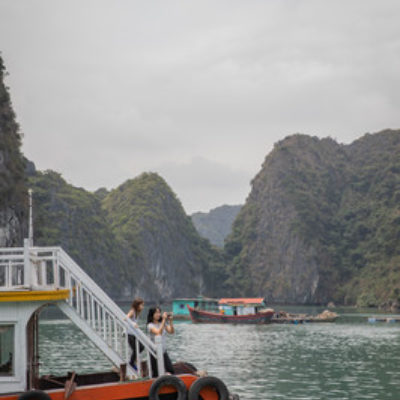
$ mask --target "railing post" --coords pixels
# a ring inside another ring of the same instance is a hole
[[[79,282],[80,301],[80,316],[84,319],[85,319],[84,296],[84,290],[82,286],[82,282]]]
[[[40,264],[40,268],[41,278],[42,286],[47,286],[47,262],[45,261],[41,261]]]
[[[24,239],[24,286],[31,287],[32,283],[32,273],[30,260],[29,251],[30,246],[29,239]]]
[[[11,260],[9,260],[8,265],[6,269],[6,277],[5,282],[6,280],[6,286],[7,288],[11,288],[13,286],[12,283],[12,264]]]
[[[140,344],[139,339],[137,336],[135,341],[136,355],[136,360],[135,360],[137,368],[139,378],[140,377],[142,376],[141,362],[140,353]]]
[[[96,330],[95,312],[95,307],[94,302],[93,295],[90,296],[91,314],[91,321],[93,329]]]
[[[155,336],[155,340],[157,357],[158,375],[160,376],[165,374],[164,359],[162,344],[162,337],[160,336]]]
[[[151,356],[149,351],[148,348],[146,352],[147,354],[147,363],[149,375],[150,378],[152,378],[154,377],[154,373],[151,362]]]
[[[52,262],[53,268],[54,282],[53,284],[55,289],[60,288],[60,273],[59,269],[60,267],[58,263],[58,258],[55,253],[54,251],[53,254],[53,258]]]
[[[113,319],[113,323],[114,341],[114,347],[113,345],[114,350],[118,353],[118,329],[116,319],[114,315]]]

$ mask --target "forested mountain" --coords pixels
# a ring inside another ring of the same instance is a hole
[[[4,82],[5,68],[0,55],[0,246],[13,246],[22,245],[22,240],[25,233],[27,200],[27,191],[24,172],[25,164],[23,156],[20,150],[21,144],[21,137],[12,106],[9,94]]]
[[[228,262],[229,285],[236,295],[255,295],[266,296],[273,301],[297,303],[324,303],[333,299],[339,303],[369,305],[396,304],[400,300],[400,131],[387,130],[373,135],[368,134],[350,145],[341,145],[330,139],[320,139],[303,135],[293,135],[276,144],[272,152],[267,156],[260,172],[253,180],[251,193],[234,223],[233,231],[227,241],[225,249]]]
[[[102,190],[92,193],[69,184],[55,171],[34,172],[29,179],[30,186],[33,190],[34,208],[35,245],[61,245],[96,282],[116,299],[130,299],[134,296],[142,296],[149,300],[158,301],[179,296],[209,295],[215,293],[213,278],[219,264],[221,255],[211,247],[210,243],[198,235],[189,217],[185,214],[179,201],[163,179],[156,174],[145,173],[134,179],[127,181],[115,190],[109,192]]]
[[[230,234],[233,222],[240,210],[241,206],[239,205],[224,205],[211,210],[207,213],[203,212],[198,212],[191,215],[191,218],[196,229],[202,237],[206,238],[213,244],[219,247],[223,248],[225,238]]]
[[[33,191],[33,198],[34,208],[33,213],[35,245],[44,246],[60,246],[106,291],[116,298],[130,297],[135,282],[130,270],[129,253],[117,240],[107,220],[99,199],[96,195],[81,188],[77,188],[69,184],[55,171],[34,172],[29,178],[29,184]]]
[[[190,219],[185,213],[181,204],[175,195],[163,179],[155,173],[144,173],[138,177],[127,181],[116,189],[110,192],[103,200],[103,206],[114,234],[125,248],[130,248],[131,270],[133,267],[136,281],[136,294],[153,298],[168,299],[179,296],[196,296],[200,294],[212,294],[214,272],[219,256],[207,240],[201,238],[196,231]]]

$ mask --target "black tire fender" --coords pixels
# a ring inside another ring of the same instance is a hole
[[[18,399],[19,400],[51,400],[50,396],[46,393],[42,391],[30,391],[22,394]]]
[[[208,387],[215,389],[218,394],[218,400],[229,400],[229,392],[225,384],[220,379],[210,376],[202,377],[196,380],[191,386],[189,390],[188,400],[200,400],[200,393],[203,388]]]
[[[183,381],[177,377],[173,375],[163,375],[155,380],[152,384],[150,388],[149,395],[149,400],[160,400],[159,393],[160,389],[165,386],[173,386],[177,391],[177,400],[186,400],[187,393],[187,389]]]

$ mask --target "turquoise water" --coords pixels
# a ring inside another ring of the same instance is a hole
[[[176,334],[169,337],[168,346],[172,361],[185,360],[222,379],[232,392],[239,394],[241,399],[255,400],[282,399],[331,399],[340,400],[349,399],[400,400],[400,323],[367,323],[367,317],[373,314],[348,309],[339,311],[341,316],[337,323],[318,324],[245,326],[241,325],[196,325],[189,322],[176,322]],[[85,372],[109,370],[111,365],[80,331],[67,320],[42,320],[40,326],[41,374],[64,374],[68,371]],[[304,311],[317,313],[318,309]]]

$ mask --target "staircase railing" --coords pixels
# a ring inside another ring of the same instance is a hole
[[[126,364],[130,373],[139,376],[143,376],[142,361],[147,362],[147,375],[151,377],[155,374],[152,370],[150,358],[154,357],[157,361],[158,370],[160,375],[165,372],[160,339],[153,343],[124,313],[115,303],[78,265],[61,247],[30,247],[26,240],[24,248],[0,248],[0,290],[46,290],[69,289],[69,297],[66,301],[58,304],[61,309],[92,341],[115,365]],[[129,357],[128,332],[136,337],[137,372],[129,365]],[[141,343],[144,348],[144,357],[140,356],[139,347]]]

